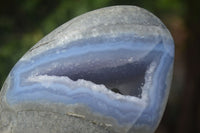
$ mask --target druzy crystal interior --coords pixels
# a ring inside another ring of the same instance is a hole
[[[101,129],[104,132],[123,132],[146,133],[154,132],[160,120],[164,110],[168,96],[173,65],[174,51],[174,47],[173,40],[169,32],[162,22],[152,14],[141,8],[133,6],[116,6],[99,9],[85,14],[75,18],[59,27],[41,40],[24,55],[13,68],[8,77],[2,89],[1,96],[2,105],[0,107],[3,111],[13,110],[14,114],[21,111],[52,112],[62,114],[64,120],[68,115],[74,119],[81,119],[78,123],[68,122],[67,128],[60,128],[56,127],[56,132],[65,130],[69,132],[81,130],[83,132],[100,132]],[[89,126],[85,123],[90,123],[100,128],[78,128]],[[14,133],[19,131],[20,127],[12,127]],[[16,123],[21,121],[14,117]],[[51,130],[46,125],[47,131]],[[37,131],[43,131],[39,127]],[[36,126],[33,121],[32,127]],[[49,117],[49,121],[54,118]],[[6,104],[5,108],[2,104]],[[29,131],[28,126],[26,130]]]

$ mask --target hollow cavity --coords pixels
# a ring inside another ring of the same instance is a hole
[[[109,89],[116,93],[123,95],[136,96],[134,97],[142,98],[142,88],[145,83],[145,72],[149,69],[150,65],[153,61],[157,64],[161,56],[161,52],[154,50],[150,52],[144,56],[139,56],[138,52],[139,53],[144,53],[144,51],[137,51],[124,49],[114,50],[115,51],[107,50],[109,51],[90,52],[80,55],[78,55],[66,58],[62,58],[58,60],[52,62],[48,62],[48,63],[39,67],[40,69],[39,75],[58,76],[66,76],[75,81],[79,79],[83,79],[87,81],[90,81],[96,84],[103,84]]]

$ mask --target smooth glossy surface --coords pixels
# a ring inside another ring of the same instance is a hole
[[[83,119],[83,123],[74,123],[74,132],[79,131],[81,126],[87,126],[84,122],[89,123],[96,124],[100,129],[83,129],[82,132],[100,132],[101,128],[106,131],[115,132],[147,132],[149,133],[154,132],[162,116],[166,103],[169,91],[173,64],[174,50],[173,40],[169,32],[159,19],[144,9],[132,6],[114,6],[93,11],[78,17],[64,24],[52,32],[40,41],[22,57],[12,70],[7,79],[1,93],[2,105],[2,111],[13,110],[14,114],[17,112],[32,110],[38,112],[42,111],[47,112],[55,112],[59,114],[66,114],[75,119]],[[58,128],[56,132],[62,131]],[[16,118],[12,118],[17,122]]]

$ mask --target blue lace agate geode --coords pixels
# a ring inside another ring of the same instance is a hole
[[[160,20],[152,14],[145,10],[134,6],[114,6],[93,11],[75,18],[59,27],[41,40],[22,57],[11,71],[5,83],[1,93],[2,109],[5,112],[9,110],[15,114],[18,112],[31,110],[37,112],[55,112],[59,114],[66,115],[75,119],[83,119],[85,122],[94,124],[106,131],[111,132],[124,132],[149,133],[154,132],[162,116],[166,103],[169,91],[173,66],[174,48],[173,40],[168,30]],[[74,123],[70,127],[74,126],[73,131],[79,131],[81,125],[88,126],[84,123]],[[82,132],[89,132],[91,129],[86,130],[82,128]],[[20,121],[15,118],[11,119],[17,123]],[[99,128],[90,132],[100,132]],[[47,117],[50,122],[52,117]],[[25,130],[29,131],[29,127]],[[69,128],[67,131],[71,132]]]

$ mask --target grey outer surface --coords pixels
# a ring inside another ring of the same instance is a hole
[[[74,113],[72,113],[75,109],[67,107],[61,104],[56,104],[30,103],[25,102],[22,104],[11,106],[7,103],[6,98],[6,89],[11,85],[10,80],[10,76],[8,76],[2,88],[0,95],[0,132],[3,133],[74,133],[82,132],[85,133],[95,133],[118,132],[125,132],[123,131],[118,131],[111,125],[107,123],[92,121],[85,119],[85,116]],[[102,20],[95,19],[89,15],[85,14],[70,21],[64,24],[45,37],[40,41],[32,48],[29,50],[21,60],[27,60],[33,56],[37,55],[44,51],[43,46],[48,47],[53,50],[54,46],[53,44],[59,42],[60,36],[68,29],[73,31],[69,37],[71,36],[70,41],[74,39],[75,40],[81,36],[76,36],[76,32],[81,28],[87,29],[87,25],[88,24],[84,24],[86,27],[78,27],[79,23],[84,23],[84,20],[87,20],[87,22],[96,23],[95,21],[100,21]],[[137,7],[131,6],[121,6],[126,10],[134,11],[137,17],[142,17],[147,18],[147,21],[142,24],[147,25],[152,25],[164,28],[165,30],[165,26],[161,24],[159,19],[151,21],[152,14],[143,9]],[[90,12],[89,14],[96,15],[100,16],[107,10],[104,7],[103,9],[95,11],[95,13]],[[109,12],[119,12],[119,17],[122,12],[115,7],[110,7]],[[70,29],[70,25],[77,23],[77,27],[74,26]],[[138,20],[133,20],[136,24],[142,23]],[[146,133],[148,130],[152,133],[151,129],[143,129]],[[142,133],[143,131],[139,129],[136,133]],[[40,50],[36,52],[37,48]],[[116,16],[113,16],[114,20]],[[169,34],[167,33],[161,33],[164,34]],[[165,106],[165,102],[163,106]]]

